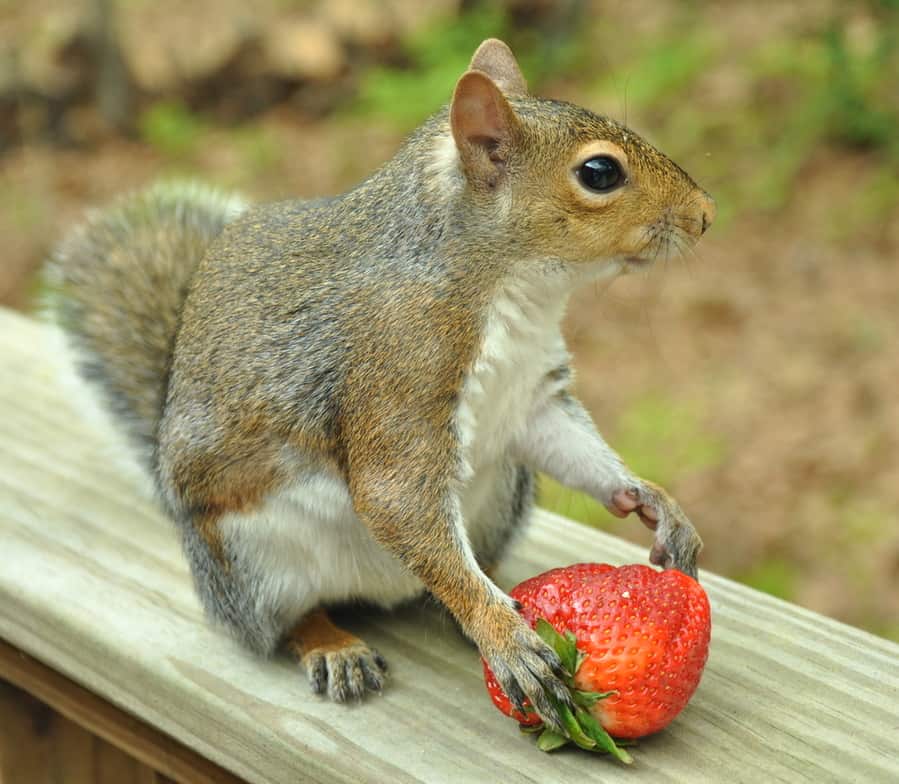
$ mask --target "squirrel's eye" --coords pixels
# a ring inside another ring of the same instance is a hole
[[[625,177],[620,165],[613,157],[602,155],[586,160],[577,171],[579,180],[587,189],[601,193],[606,193],[623,184]]]

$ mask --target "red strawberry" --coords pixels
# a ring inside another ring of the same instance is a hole
[[[515,719],[522,725],[529,726],[541,724],[542,721],[537,713],[532,711],[526,714],[513,707],[509,699],[502,689],[486,662],[482,659],[486,687],[491,698],[498,709],[505,714]]]
[[[707,596],[698,582],[676,570],[660,572],[643,565],[615,567],[605,564],[578,564],[553,570],[524,581],[509,593],[522,604],[521,614],[558,653],[570,675],[576,709],[569,719],[563,714],[571,741],[596,750],[619,752],[603,730],[619,738],[636,738],[662,730],[682,710],[698,685],[708,653],[710,633],[710,612]],[[485,675],[491,697],[499,709],[524,724],[536,725],[539,720],[514,710],[485,663]],[[566,740],[551,732],[541,748],[560,746]]]

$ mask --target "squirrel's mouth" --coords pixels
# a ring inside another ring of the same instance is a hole
[[[643,257],[633,256],[629,256],[624,259],[625,263],[630,267],[639,268],[645,268],[652,264],[652,259],[648,259]]]

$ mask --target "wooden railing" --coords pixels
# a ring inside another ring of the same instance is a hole
[[[314,698],[298,668],[286,658],[257,659],[204,622],[171,524],[123,476],[92,428],[75,414],[56,379],[56,361],[45,326],[0,310],[0,640],[0,676],[162,776],[178,781],[319,782],[642,782],[899,782],[899,646],[705,572],[701,576],[713,606],[713,640],[705,676],[691,704],[667,730],[638,744],[631,769],[583,752],[541,753],[492,707],[483,688],[477,652],[434,604],[343,620],[386,654],[393,677],[384,694],[346,708]],[[577,561],[645,562],[646,550],[542,511],[500,568],[497,580],[505,587],[547,568]],[[22,749],[3,749],[5,723],[0,725],[0,779],[3,784],[32,784],[4,780],[4,764]]]

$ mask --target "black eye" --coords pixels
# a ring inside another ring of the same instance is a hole
[[[589,190],[600,193],[606,193],[614,189],[623,183],[625,179],[620,165],[614,158],[604,155],[589,159],[582,164],[577,171],[580,182]]]

